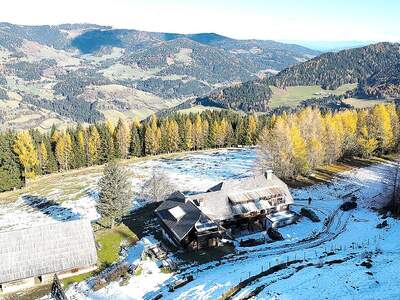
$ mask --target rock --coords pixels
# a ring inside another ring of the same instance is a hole
[[[267,232],[268,236],[273,240],[277,241],[281,240],[285,240],[284,239],[281,233],[277,230],[271,227],[267,230]]]
[[[376,228],[379,228],[380,229],[388,226],[387,220],[384,220],[384,221],[376,226]]]
[[[317,216],[315,212],[308,208],[303,208],[305,207],[301,208],[300,213],[302,216],[306,217],[312,221],[313,222],[320,222],[320,218]]]
[[[348,202],[343,203],[340,207],[341,210],[346,211],[347,211],[357,208],[357,203],[352,201],[348,201]]]
[[[363,262],[359,265],[366,267],[368,269],[370,269],[372,267],[372,263],[369,261],[365,261]]]

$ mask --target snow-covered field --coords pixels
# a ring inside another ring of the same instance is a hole
[[[235,252],[217,261],[204,264],[193,264],[181,265],[179,274],[165,274],[150,260],[141,261],[139,255],[147,240],[143,239],[129,251],[124,259],[141,263],[142,273],[132,277],[127,285],[121,286],[116,282],[94,293],[84,281],[66,290],[70,299],[110,300],[149,299],[160,294],[166,299],[217,299],[229,291],[232,299],[296,299],[400,299],[400,238],[400,221],[387,217],[388,226],[381,229],[375,228],[384,218],[372,209],[384,206],[391,191],[395,165],[390,163],[382,163],[341,173],[330,184],[319,184],[307,188],[291,189],[296,205],[292,208],[298,211],[303,206],[307,206],[307,198],[312,197],[311,207],[323,221],[317,224],[303,218],[299,223],[280,229],[286,240],[252,247],[237,247]],[[131,180],[137,189],[153,169],[164,170],[178,188],[187,192],[203,191],[221,180],[244,175],[253,169],[255,157],[254,149],[229,150],[185,155],[180,158],[151,160],[128,166],[136,176]],[[18,204],[0,205],[0,228],[24,226],[18,223],[31,225],[38,221],[63,221],[63,216],[96,218],[95,206],[96,196],[95,185],[91,185],[89,193],[80,199],[36,210],[22,198]],[[195,280],[171,292],[168,288],[168,284],[192,274]],[[358,208],[348,212],[338,210],[339,205],[354,196],[358,199]]]
[[[224,179],[241,176],[250,171],[254,167],[255,151],[251,149],[244,149],[240,150],[223,150],[210,152],[187,154],[177,158],[148,160],[140,162],[129,164],[128,168],[133,174],[131,179],[134,192],[139,192],[145,179],[149,178],[154,170],[164,172],[175,186],[182,191],[200,192],[206,190],[214,184]],[[0,203],[0,231],[23,228],[39,224],[83,218],[94,220],[98,218],[95,206],[98,196],[96,185],[100,177],[98,173],[93,174],[81,175],[75,178],[62,179],[73,184],[82,183],[85,187],[81,190],[67,195],[59,188],[53,188],[44,195],[40,193],[31,193],[23,195],[14,202],[10,203]],[[133,206],[138,207],[137,200],[133,198]]]

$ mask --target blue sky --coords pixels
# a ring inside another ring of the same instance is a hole
[[[153,31],[192,33],[199,32],[215,32],[237,38],[251,38],[290,41],[400,41],[400,19],[398,15],[400,11],[400,1],[388,0],[267,0],[197,0],[76,0],[2,0],[2,8],[0,12],[0,20],[23,24],[56,24],[70,22],[89,22],[123,28],[132,28]]]

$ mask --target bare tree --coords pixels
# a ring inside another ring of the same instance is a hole
[[[142,188],[141,193],[141,198],[154,202],[160,202],[164,200],[175,191],[177,190],[177,187],[172,183],[168,177],[165,172],[159,170],[153,169],[151,176],[148,180],[146,180]]]

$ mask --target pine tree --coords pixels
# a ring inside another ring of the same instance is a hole
[[[128,176],[125,170],[114,161],[112,161],[105,166],[103,175],[99,182],[99,200],[96,208],[102,217],[110,218],[111,222],[111,227],[113,227],[116,219],[123,216],[129,209],[131,207],[132,195],[131,185],[128,180]]]
[[[8,133],[0,134],[0,192],[8,191],[17,188],[21,188],[24,184],[24,180],[22,172],[22,167],[19,162],[17,157],[12,151],[14,139],[15,138],[11,132],[6,132]]]
[[[104,124],[97,124],[98,134],[99,132],[100,138],[99,160],[100,163],[106,163],[111,161],[115,159],[115,151],[113,135],[114,129],[111,123],[112,122],[107,122]]]
[[[38,155],[33,143],[32,139],[29,133],[25,131],[21,131],[23,132],[18,133],[13,147],[14,151],[18,156],[20,161],[24,168],[24,173],[25,178],[31,178],[35,177],[34,168],[39,165]]]
[[[142,143],[139,132],[140,130],[140,125],[138,122],[134,121],[132,124],[131,129],[131,134],[130,153],[133,157],[134,156],[138,157],[142,155]]]

